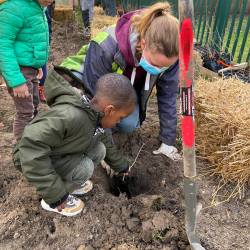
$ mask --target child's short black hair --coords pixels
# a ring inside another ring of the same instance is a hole
[[[109,73],[99,78],[96,85],[96,97],[105,98],[112,102],[113,105],[118,109],[127,107],[131,105],[135,105],[137,100],[136,94],[134,89],[130,81],[126,76],[114,73]]]

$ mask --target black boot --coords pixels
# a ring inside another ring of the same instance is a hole
[[[83,11],[82,12],[82,16],[84,27],[84,31],[83,33],[84,37],[89,38],[91,34],[90,29],[90,21],[89,14],[89,10],[85,10]]]

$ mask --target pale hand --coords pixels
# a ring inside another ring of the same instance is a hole
[[[153,154],[162,154],[166,156],[174,161],[182,160],[181,159],[182,157],[181,156],[178,152],[178,151],[174,146],[170,146],[163,143],[162,143],[158,150],[153,151]]]
[[[27,85],[28,84],[23,84],[23,85],[13,88],[13,93],[15,97],[26,98],[30,96],[29,91]]]
[[[40,80],[42,79],[43,75],[43,73],[42,68],[39,68],[38,70],[37,79]]]

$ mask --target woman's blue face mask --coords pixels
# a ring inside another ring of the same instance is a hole
[[[153,75],[158,75],[160,74],[169,68],[170,67],[164,67],[160,68],[152,65],[142,56],[140,60],[139,64],[144,70]]]

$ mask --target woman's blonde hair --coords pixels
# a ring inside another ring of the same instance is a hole
[[[178,32],[179,28],[178,19],[172,15],[171,7],[169,3],[165,2],[165,3],[160,2],[155,4],[139,13],[139,14],[133,16],[132,21],[133,26],[139,34],[140,40],[145,39],[146,44],[146,48],[156,51],[163,54],[167,57],[171,57],[178,56],[179,50],[179,34]]]

